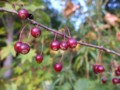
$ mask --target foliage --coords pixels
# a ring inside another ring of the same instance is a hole
[[[4,80],[3,75],[6,70],[3,66],[4,65],[1,65],[0,76],[1,77],[0,82],[0,89],[3,90],[107,90],[105,89],[114,90],[119,90],[120,88],[120,87],[116,85],[116,86],[112,84],[111,79],[111,78],[116,76],[113,73],[113,68],[112,64],[114,61],[118,64],[120,63],[119,61],[119,57],[112,55],[108,53],[102,52],[102,63],[104,66],[106,71],[103,75],[103,76],[107,76],[108,80],[107,84],[103,85],[101,82],[101,77],[102,75],[95,75],[92,70],[92,65],[96,63],[96,61],[100,62],[100,51],[93,48],[85,47],[81,45],[79,45],[74,49],[72,50],[70,49],[66,51],[63,60],[63,68],[62,72],[58,73],[56,73],[53,69],[53,64],[59,60],[61,56],[62,51],[57,51],[55,52],[49,49],[50,42],[53,40],[53,34],[42,29],[42,34],[40,38],[36,39],[32,37],[27,38],[29,30],[33,25],[28,25],[23,35],[24,39],[24,42],[28,41],[30,45],[32,49],[31,49],[30,53],[26,55],[16,54],[14,50],[13,46],[16,41],[18,41],[18,37],[20,30],[22,26],[21,22],[18,18],[17,16],[12,15],[12,16],[14,20],[14,31],[13,42],[9,45],[6,44],[6,40],[8,32],[7,31],[5,27],[4,22],[2,19],[3,17],[4,19],[7,13],[2,13],[1,11],[0,20],[1,20],[0,25],[0,58],[1,64],[4,62],[7,57],[7,56],[12,55],[13,57],[12,68],[13,72],[11,78],[9,79],[5,79]],[[41,0],[11,0],[10,3],[14,3],[15,2],[18,4],[17,9],[18,11],[20,8],[20,3],[24,3],[25,4],[25,8],[29,10],[33,15],[34,13],[35,20],[43,24],[52,28],[58,26],[57,28],[60,31],[66,24],[69,27],[72,35],[74,37],[78,40],[98,45],[102,45],[108,48],[115,50],[119,52],[119,46],[120,48],[119,42],[116,38],[116,33],[119,32],[119,27],[118,22],[113,25],[107,20],[108,18],[107,19],[103,18],[107,13],[103,7],[105,6],[105,2],[101,2],[104,0],[85,0],[88,10],[87,12],[83,12],[81,7],[79,9],[82,14],[77,14],[77,17],[81,17],[84,15],[86,15],[84,22],[80,25],[78,30],[75,30],[74,24],[71,20],[71,18],[76,17],[74,16],[75,12],[70,15],[65,19],[65,15],[59,14],[59,17],[51,15],[57,15],[56,12],[52,12],[52,10],[48,9],[47,5],[49,5],[45,3]],[[41,42],[42,38],[44,38],[44,43],[45,43],[43,55],[44,55],[44,59],[42,63],[40,64],[36,63],[35,61],[35,57],[36,53],[40,53],[42,47]],[[2,5],[0,2],[0,7],[3,7],[9,10],[13,10],[13,9],[9,3],[3,2],[2,1]],[[62,40],[63,38],[59,36],[58,35],[57,39]],[[54,22],[52,21],[53,17],[57,17]],[[64,0],[59,1],[64,3]],[[60,23],[59,27],[57,24]],[[66,20],[65,23],[62,22]],[[73,2],[75,1],[77,0],[73,0]],[[119,17],[117,16],[115,15],[115,17]],[[114,23],[114,19],[112,19],[113,21]]]

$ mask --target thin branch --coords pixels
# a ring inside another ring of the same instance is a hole
[[[3,12],[7,12],[15,14],[17,14],[17,12],[15,11],[8,10],[4,8],[0,8],[0,12],[3,11]]]
[[[85,46],[94,48],[105,51],[105,52],[110,53],[115,55],[120,56],[120,53],[117,52],[113,50],[108,49],[103,46],[99,46],[91,44],[86,43],[81,41],[77,41],[78,44]],[[56,33],[58,35],[64,36],[64,33],[62,33],[54,29],[48,27],[35,21],[36,20],[26,19],[32,24],[37,25],[43,28],[48,31]],[[18,12],[9,10],[2,8],[0,8],[0,11],[7,12],[15,14],[18,14],[16,13]],[[66,38],[71,38],[67,35],[65,35]]]

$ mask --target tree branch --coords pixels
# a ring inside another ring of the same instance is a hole
[[[77,41],[78,43],[78,44],[89,47],[95,48],[106,52],[109,53],[113,54],[117,56],[120,56],[120,53],[116,52],[113,50],[108,49],[103,46],[99,46],[91,44],[86,43],[81,41]],[[64,33],[62,33],[54,29],[48,27],[35,21],[36,20],[26,19],[32,24],[37,25],[43,28],[48,31],[56,33],[59,35],[64,36]],[[18,12],[9,10],[2,8],[0,8],[0,11],[7,12],[15,14],[18,14],[16,13]],[[69,36],[65,35],[66,38],[69,38]]]

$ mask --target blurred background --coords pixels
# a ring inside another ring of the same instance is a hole
[[[50,48],[50,44],[54,37],[52,33],[45,30],[41,28],[42,34],[39,39],[34,39],[31,35],[28,39],[29,29],[35,25],[30,24],[26,21],[22,22],[16,15],[9,13],[4,12],[0,12],[0,90],[108,90],[120,90],[120,86],[112,84],[112,78],[117,77],[114,72],[116,68],[113,67],[120,65],[119,57],[109,53],[101,52],[96,49],[79,45],[73,50],[69,49],[63,53],[65,53],[62,61],[63,67],[62,71],[60,73],[56,73],[53,68],[54,63],[59,62],[57,61],[61,58],[62,50],[56,51],[52,51]],[[66,25],[70,28],[71,35],[79,41],[81,41],[97,45],[102,45],[107,48],[114,50],[120,53],[120,24],[119,26],[120,20],[120,0],[10,0],[8,4],[5,0],[0,0],[0,7],[5,8],[9,10],[13,10],[11,4],[16,4],[16,8],[17,12],[21,7],[21,4],[24,4],[26,9],[32,14],[34,15],[34,20],[49,27],[57,30],[61,32]],[[23,41],[28,42],[31,47],[31,51],[26,55],[17,54],[14,50],[14,46],[15,42],[17,42],[19,38],[19,34],[24,22],[29,24],[25,29],[23,36]],[[92,66],[93,64],[101,62],[102,59],[102,64],[105,68],[105,72],[97,75],[93,73]],[[41,51],[42,45],[41,41],[44,37],[44,52],[43,50],[44,59],[41,64],[36,63],[35,59],[35,55]],[[103,84],[101,81],[102,76],[103,77],[107,78],[107,83]],[[57,40],[62,41],[63,37],[57,36]]]

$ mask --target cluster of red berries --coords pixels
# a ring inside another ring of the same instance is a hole
[[[93,70],[95,74],[103,73],[105,71],[103,66],[101,65],[96,65],[98,64],[94,65],[93,66]],[[112,83],[115,84],[120,84],[120,79],[118,78],[112,78]],[[115,71],[115,75],[117,76],[120,76],[120,67],[119,65]],[[104,76],[101,80],[104,85],[107,81],[107,78],[105,77]]]
[[[76,47],[77,46],[77,42],[76,39],[75,39],[71,37],[66,41],[65,39],[61,42],[60,42],[55,39],[51,42],[50,47],[52,50],[57,51],[60,49],[63,50],[67,50],[68,48],[72,48],[71,49]],[[23,41],[19,41],[15,43],[14,48],[17,53],[25,54],[29,53],[30,49],[30,46],[26,43],[21,42]],[[30,13],[25,9],[22,9],[18,11],[18,17],[23,20],[29,18],[29,19],[33,19],[33,15],[32,14],[28,14]],[[95,74],[103,73],[105,71],[103,65],[99,64],[95,64],[97,65],[93,65],[93,70]],[[41,30],[36,26],[37,27],[33,27],[30,31],[31,35],[35,38],[38,38],[41,34]],[[62,66],[63,67],[61,62],[58,62],[54,64],[54,69],[56,72],[60,72],[62,70]],[[43,55],[41,54],[37,54],[35,58],[35,59],[37,63],[41,63],[43,60]],[[116,78],[113,78],[112,81],[113,84],[118,84],[120,83],[120,79]],[[120,76],[120,65],[115,72],[116,76]],[[103,84],[107,82],[107,79],[106,78],[102,78],[101,80]]]
[[[71,37],[66,41],[64,40],[61,42],[60,42],[55,39],[51,42],[50,47],[52,50],[56,51],[60,49],[63,50],[67,50],[69,46],[69,48],[75,48],[77,46],[77,42],[76,39],[75,39]],[[25,54],[29,53],[30,49],[30,46],[26,43],[21,42],[23,41],[19,41],[15,43],[14,48],[17,53]],[[22,9],[18,11],[18,17],[23,20],[28,19],[26,18],[33,19],[33,15],[31,14],[29,14],[29,13],[26,9]],[[41,30],[36,26],[37,27],[33,27],[30,31],[31,34],[34,38],[38,38],[41,34]],[[59,63],[54,64],[54,68],[56,72],[60,72],[62,70],[62,66],[61,62],[57,62]],[[41,54],[37,54],[35,58],[37,63],[41,63],[43,60],[43,55]]]
[[[112,80],[113,84],[120,84],[120,79],[118,78],[113,78]],[[120,67],[119,65],[115,71],[115,75],[117,76],[120,76]]]
[[[67,50],[69,46],[69,48],[75,48],[77,46],[77,42],[76,39],[72,38],[69,38],[66,42],[65,40],[61,42],[60,42],[56,40],[53,40],[50,45],[50,48],[55,51],[59,50],[59,49],[63,50]],[[54,67],[55,71],[60,72],[62,69],[62,64],[59,62],[55,64]]]

